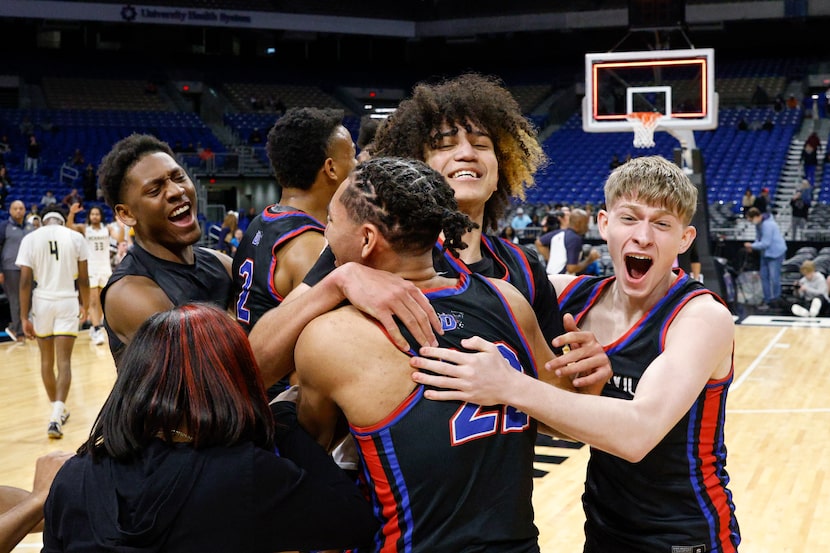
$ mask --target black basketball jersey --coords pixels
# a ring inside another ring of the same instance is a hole
[[[521,292],[533,308],[539,325],[548,344],[556,337],[564,333],[564,328],[555,290],[546,273],[546,269],[535,251],[527,247],[519,246],[495,236],[482,235],[481,242],[482,260],[469,266],[448,251],[443,251],[443,245],[439,242],[433,252],[433,265],[438,272],[452,278],[456,277],[460,274],[478,274],[507,281]],[[328,247],[303,281],[311,287],[318,282],[334,268],[334,257]],[[559,348],[556,353],[561,354]]]
[[[613,551],[622,553],[650,551],[670,553],[674,551],[731,553],[737,550],[740,537],[725,466],[724,423],[727,392],[733,376],[731,372],[725,379],[709,381],[690,409],[655,448],[641,462],[633,463],[596,449],[591,450],[583,502],[586,515],[586,553]],[[668,293],[627,332],[605,349],[613,368],[613,377],[605,386],[602,395],[629,400],[633,398],[639,381],[648,366],[663,350],[666,333],[674,317],[689,300],[703,294],[717,296],[680,271]],[[614,277],[579,277],[560,296],[562,308],[575,314],[577,326],[614,281]]]
[[[154,281],[168,297],[175,307],[193,302],[204,302],[211,303],[223,309],[227,309],[230,296],[232,282],[224,265],[214,254],[204,248],[194,247],[194,264],[188,265],[165,260],[154,256],[135,243],[124,258],[115,268],[107,284],[101,292],[101,305],[105,308],[108,289],[116,282],[127,276],[142,276]],[[110,349],[117,364],[125,345],[110,328],[105,318],[104,325],[108,334]]]
[[[510,283],[522,293],[534,309],[538,323],[548,344],[556,337],[565,332],[555,290],[547,275],[545,266],[534,249],[516,244],[502,238],[483,234],[481,238],[481,249],[483,260],[468,266],[448,251],[439,256],[434,255],[434,265],[437,270],[448,276],[455,276],[463,272],[480,274],[484,276],[504,280]]]
[[[537,530],[533,523],[532,482],[536,423],[525,414],[509,406],[483,406],[459,402],[430,401],[423,397],[424,386],[416,386],[413,392],[385,419],[369,427],[351,427],[361,458],[361,469],[382,527],[376,536],[373,550],[381,552],[441,553],[480,552],[538,552]],[[513,367],[535,376],[536,370],[528,345],[502,295],[482,276],[461,274],[457,286],[431,290],[425,293],[438,314],[445,332],[438,340],[442,347],[461,349],[460,340],[478,335],[497,344]],[[400,328],[410,342],[416,344],[404,327]]]
[[[268,207],[251,222],[234,256],[232,272],[234,283],[234,297],[236,318],[247,333],[266,311],[280,304],[284,299],[273,286],[273,280],[279,261],[277,251],[288,241],[305,232],[324,232],[325,228],[317,219],[303,212],[287,206],[273,205]]]

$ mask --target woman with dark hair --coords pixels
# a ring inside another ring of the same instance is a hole
[[[44,551],[167,551],[266,552],[299,549],[347,548],[369,541],[377,526],[370,508],[358,490],[296,424],[294,404],[284,401],[268,406],[259,372],[243,330],[222,311],[209,305],[189,304],[153,315],[139,329],[123,355],[115,385],[94,424],[88,440],[58,474],[45,507]]]

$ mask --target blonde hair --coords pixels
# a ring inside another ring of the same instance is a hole
[[[799,270],[802,275],[810,274],[815,272],[815,263],[811,260],[805,260],[801,265]]]
[[[609,209],[619,200],[623,198],[642,201],[651,206],[664,207],[676,215],[686,226],[690,223],[696,210],[698,193],[697,189],[680,167],[660,156],[646,156],[632,159],[616,168],[607,179],[604,189],[606,204]]]

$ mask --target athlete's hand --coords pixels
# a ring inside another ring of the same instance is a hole
[[[35,334],[33,325],[32,321],[27,318],[21,321],[24,335],[28,339],[35,339]]]
[[[575,388],[584,393],[599,394],[605,384],[613,374],[610,362],[602,346],[591,331],[582,331],[578,328],[572,315],[568,313],[564,315],[563,320],[566,333],[555,338],[552,342],[553,347],[561,347],[565,350],[564,354],[551,360],[545,364],[545,370],[554,371],[557,376],[570,377]]]
[[[417,383],[441,389],[437,390],[429,389],[424,392],[426,398],[434,400],[456,400],[469,402],[484,406],[510,403],[510,384],[517,378],[527,377],[512,367],[500,352],[496,345],[479,337],[473,337],[461,340],[461,345],[473,353],[444,348],[422,347],[419,352],[422,357],[411,357],[410,364],[413,368],[422,369],[412,374],[412,379]],[[429,371],[438,374],[429,374],[422,371]]]
[[[69,209],[69,213],[74,215],[75,214],[84,211],[84,210],[83,206],[79,203],[76,202],[71,205]]]
[[[393,315],[407,328],[420,345],[437,345],[435,334],[443,334],[440,322],[432,306],[420,290],[412,283],[390,273],[355,263],[347,263],[335,270],[345,273],[342,279],[341,292],[351,304],[380,322],[400,350],[406,351],[411,348],[399,330]]]

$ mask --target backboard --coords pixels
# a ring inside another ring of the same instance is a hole
[[[621,132],[633,130],[629,114],[636,112],[655,112],[660,114],[657,123],[657,129],[670,130],[713,129],[717,127],[717,95],[714,88],[714,49],[686,49],[679,50],[591,53],[585,55],[586,94],[583,100],[583,129],[587,132]]]

